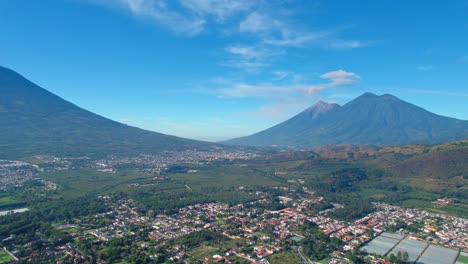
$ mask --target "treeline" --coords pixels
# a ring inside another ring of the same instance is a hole
[[[134,263],[138,264],[149,263],[156,263],[158,259],[151,259],[149,255],[139,249],[137,245],[133,241],[132,237],[125,237],[121,238],[115,238],[108,242],[101,244],[98,249],[94,252],[85,252],[90,254],[91,256],[95,254],[99,260],[104,260],[108,263]],[[83,250],[84,252],[87,250]]]
[[[40,251],[51,245],[52,246],[60,246],[72,241],[72,239],[63,232],[57,230],[49,223],[38,221],[32,221],[25,215],[14,214],[0,217],[0,238],[3,242],[3,245],[8,247],[12,243],[22,245],[31,243],[30,249],[22,250],[16,255],[19,257],[29,255],[31,251]]]
[[[48,200],[35,204],[30,212],[33,219],[52,222],[54,221],[69,220],[79,217],[109,211],[106,205],[94,195],[87,195],[74,199],[65,199],[61,198],[56,200]]]
[[[329,214],[329,216],[345,221],[351,222],[357,219],[359,219],[375,211],[374,207],[369,200],[358,199],[354,199],[350,202],[345,203],[343,208],[336,209]]]
[[[180,245],[188,249],[201,245],[203,243],[209,244],[213,244],[217,242],[225,240],[229,240],[230,239],[226,237],[213,231],[204,229],[204,230],[194,232],[189,234],[170,241],[169,241],[168,245]]]
[[[308,234],[300,243],[303,253],[313,260],[318,261],[322,260],[328,257],[333,251],[338,250],[342,243],[339,239],[335,238],[331,238],[323,233],[316,224],[306,221],[303,228]]]
[[[203,187],[200,191],[196,190],[189,190],[185,187],[182,188],[172,189],[173,190],[156,191],[149,189],[140,189],[134,190],[128,195],[132,198],[138,201],[142,208],[156,212],[162,212],[171,214],[173,213],[177,213],[179,209],[190,205],[213,202],[223,202],[232,205],[248,202],[258,198],[255,196],[244,192],[240,192],[238,189],[232,188],[227,188]]]
[[[55,221],[64,220],[72,221],[75,218],[101,212],[107,211],[106,206],[94,196],[85,196],[74,200],[56,200],[50,201],[44,200],[32,205],[31,210],[20,214],[11,214],[0,217],[0,240],[4,240],[3,244],[8,247],[10,244],[23,245],[27,244],[31,241],[31,247],[21,248],[17,256],[28,256],[33,251],[40,252],[50,246],[57,246],[72,242],[72,239],[64,232],[59,231],[54,228],[51,223]]]

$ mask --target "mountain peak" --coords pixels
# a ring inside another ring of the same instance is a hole
[[[377,95],[373,93],[369,92],[367,92],[356,98],[350,102],[348,103],[353,103],[360,102],[358,103],[367,102],[380,102],[385,101],[383,102],[392,101],[402,101],[402,100],[395,96],[390,94]]]
[[[312,116],[312,118],[316,118],[319,115],[327,112],[337,107],[339,107],[339,105],[335,103],[328,103],[321,100],[320,100],[310,107],[303,111],[303,113],[310,113]]]
[[[279,145],[304,149],[323,145],[336,144],[360,144],[383,145],[394,145],[416,143],[429,143],[429,144],[466,138],[468,134],[468,121],[460,120],[437,115],[389,94],[379,95],[367,92],[342,106],[321,102],[317,103],[300,114],[273,127],[250,136],[231,140],[231,144],[260,146]]]
[[[369,92],[365,92],[365,93],[355,99],[362,98],[378,98],[379,96],[373,93]]]

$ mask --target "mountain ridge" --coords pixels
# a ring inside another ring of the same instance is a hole
[[[2,95],[0,99],[0,137],[0,158],[15,158],[41,154],[45,154],[61,156],[84,156],[122,155],[148,153],[154,153],[166,150],[201,149],[210,149],[219,145],[212,143],[197,141],[145,130],[120,123],[93,113],[65,100],[28,80],[17,72],[4,67],[0,67],[0,91]]]
[[[298,148],[310,148],[333,144],[360,144],[383,145],[393,145],[419,143],[437,143],[461,139],[468,137],[468,121],[443,116],[432,113],[420,107],[402,100],[390,94],[378,95],[368,92],[341,106],[336,107],[313,118],[308,114],[307,110],[279,124],[249,136],[229,140],[224,142],[226,144],[256,146],[280,146]]]

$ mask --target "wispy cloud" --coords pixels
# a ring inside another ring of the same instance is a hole
[[[272,73],[274,76],[273,80],[276,81],[277,81],[283,80],[290,76],[294,74],[293,73],[289,71],[273,71]]]
[[[301,46],[309,42],[319,40],[327,36],[330,33],[324,32],[313,32],[300,31],[285,22],[265,14],[261,14],[258,12],[252,12],[243,20],[239,23],[239,31],[242,33],[249,33],[259,38],[262,43],[275,46]]]
[[[236,13],[248,11],[256,4],[256,0],[249,1],[235,0],[175,0],[171,1],[167,0],[81,0],[85,2],[98,4],[110,7],[117,7],[125,10],[136,17],[153,21],[162,26],[177,34],[190,36],[197,35],[205,31],[206,27],[211,21],[220,25]]]
[[[234,14],[239,12],[248,10],[255,6],[257,1],[253,0],[246,1],[242,0],[181,0],[181,4],[185,7],[189,9],[200,16],[211,15],[216,17],[219,22],[223,22]]]
[[[278,27],[279,25],[279,21],[273,19],[265,15],[261,14],[257,12],[252,12],[252,13],[248,15],[245,19],[240,22],[239,26],[239,30],[240,32],[244,32],[258,34],[269,34],[272,30],[273,29]]]
[[[329,42],[329,46],[330,48],[341,49],[350,49],[359,48],[367,46],[367,43],[361,41],[355,40],[332,40]]]
[[[328,48],[341,49],[352,49],[367,46],[367,43],[357,40],[340,39],[337,36],[339,32],[347,28],[320,30],[309,30],[301,28],[300,26],[289,23],[283,19],[274,17],[271,15],[254,11],[239,23],[239,31],[242,33],[248,33],[258,38],[262,43],[274,46],[291,47],[302,47],[307,44],[315,43]]]
[[[323,90],[339,86],[353,84],[360,80],[360,76],[352,72],[348,72],[343,70],[338,70],[325,73],[319,77],[329,82],[319,84],[285,85],[261,84],[254,85],[242,83],[235,84],[229,87],[220,88],[216,89],[216,93],[221,97],[248,98],[248,97],[259,98],[281,98],[303,96],[313,97]]]
[[[353,49],[367,46],[367,43],[357,40],[349,40],[336,37],[344,28],[332,30],[309,30],[301,28],[301,26],[289,23],[286,19],[279,16],[274,16],[266,12],[253,11],[247,15],[244,19],[240,21],[238,29],[239,33],[248,35],[252,38],[257,40],[256,46],[266,47],[281,54],[286,54],[289,48],[305,48],[318,47],[334,49]],[[259,67],[266,67],[270,65],[269,63],[262,63]]]
[[[289,110],[296,110],[302,108],[323,91],[332,88],[340,86],[352,85],[360,80],[360,76],[352,72],[341,70],[326,72],[319,77],[327,82],[316,84],[310,84],[276,85],[270,83],[258,84],[235,83],[230,85],[215,89],[215,92],[219,98],[260,98],[267,99],[270,103],[259,108],[257,113],[262,115],[282,117],[277,115],[279,113],[291,114]],[[282,76],[288,75],[290,73],[278,73]]]
[[[275,56],[287,54],[289,48],[306,48],[321,47],[335,49],[352,49],[364,47],[368,43],[353,39],[343,39],[338,35],[348,27],[343,27],[339,29],[311,29],[294,21],[293,17],[295,12],[282,5],[275,9],[275,4],[268,1],[258,0],[123,0],[80,0],[85,2],[96,3],[106,6],[117,7],[124,10],[134,16],[151,21],[177,34],[185,36],[195,36],[205,32],[229,32],[229,36],[239,37],[238,41],[224,47],[225,56],[219,64],[245,70],[249,72],[257,72],[273,64]]]
[[[275,51],[262,46],[233,45],[229,45],[231,46],[226,47],[226,51],[230,56],[223,64],[228,66],[238,68],[252,72],[254,72],[270,63],[270,61],[273,57],[281,55],[283,53],[280,51]]]
[[[175,32],[190,35],[196,35],[203,31],[206,21],[204,18],[197,16],[184,14],[176,11],[171,8],[166,1],[162,0],[119,0],[120,4],[125,8],[129,10],[133,15],[153,20],[165,26]]]
[[[360,80],[360,76],[352,72],[348,72],[343,70],[338,70],[334,71],[331,71],[321,75],[320,78],[325,79],[329,81],[328,83],[307,86],[303,91],[306,95],[310,96],[314,96],[326,89],[332,88],[337,86],[348,85],[353,84]]]

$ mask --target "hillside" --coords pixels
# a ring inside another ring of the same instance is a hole
[[[45,154],[61,156],[86,156],[121,155],[145,153],[154,153],[166,150],[199,149],[211,149],[215,144],[196,141],[144,130],[122,124],[92,113],[64,100],[29,81],[17,73],[9,69],[0,67],[0,122],[0,158],[17,158],[40,154]]]
[[[428,144],[437,143],[461,139],[468,137],[468,121],[441,116],[387,94],[380,96],[370,93],[366,93],[342,106],[331,104],[322,112],[316,115],[307,110],[280,124],[255,134],[245,137],[229,140],[224,143],[239,145],[268,146],[272,145],[293,147],[303,149],[332,144],[360,144],[383,145],[395,145],[421,143]],[[321,102],[322,108],[325,103]]]

